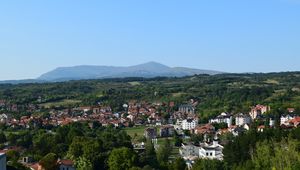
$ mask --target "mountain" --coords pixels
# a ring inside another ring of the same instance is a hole
[[[69,80],[92,79],[114,78],[135,77],[143,77],[148,78],[161,76],[172,77],[180,77],[192,75],[197,74],[209,74],[211,75],[220,74],[223,72],[209,70],[191,69],[192,68],[176,67],[173,68],[156,62],[149,62],[143,64],[132,66],[126,67],[104,66],[91,66],[87,65],[68,67],[60,67],[55,69],[40,76],[37,80],[48,81],[65,81]]]

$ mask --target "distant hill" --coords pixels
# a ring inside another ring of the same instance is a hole
[[[40,76],[37,80],[46,81],[66,81],[70,80],[91,79],[116,78],[135,77],[140,77],[149,78],[161,76],[168,77],[179,77],[188,76],[196,74],[208,74],[210,75],[221,74],[222,72],[210,70],[190,69],[192,68],[176,67],[173,68],[156,62],[149,62],[143,64],[132,66],[126,67],[104,66],[92,66],[86,65],[70,67],[59,67],[52,71],[46,73]]]

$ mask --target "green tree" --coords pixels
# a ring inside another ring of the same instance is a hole
[[[84,157],[79,157],[75,162],[75,166],[77,170],[93,170],[93,168],[92,164],[89,160]]]
[[[185,170],[187,168],[185,160],[183,158],[179,157],[180,158],[176,158],[176,160],[172,163],[170,168],[168,169],[173,170]]]
[[[145,158],[148,165],[151,165],[149,166],[156,168],[154,167],[158,167],[157,156],[156,158],[156,153],[153,143],[152,144],[151,140],[147,140],[145,148]]]
[[[130,149],[129,148],[121,147],[123,148],[113,149],[108,159],[108,165],[110,170],[127,170],[132,167],[136,164],[137,158],[136,154]]]
[[[223,169],[223,162],[222,162],[218,160],[201,159],[200,159],[198,159],[193,166],[192,170],[219,170]]]
[[[8,161],[17,162],[20,156],[19,152],[18,152],[14,150],[10,150],[6,152],[7,159]]]
[[[169,139],[165,139],[164,141],[159,147],[157,151],[157,160],[160,162],[167,162],[169,158],[170,154],[172,150],[172,147]]]
[[[0,144],[2,144],[6,142],[7,142],[7,140],[5,135],[1,130],[0,135]]]
[[[53,153],[49,153],[40,160],[39,163],[45,170],[57,170],[57,159],[58,161],[57,155]]]
[[[284,169],[288,170],[297,169],[300,165],[299,161],[300,163],[299,141],[291,139],[286,140],[284,138],[281,142],[269,141],[265,141],[257,143],[255,151],[255,153],[252,160],[255,167],[255,169],[267,169],[265,170],[272,169]]]

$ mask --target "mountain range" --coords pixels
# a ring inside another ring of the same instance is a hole
[[[210,75],[221,74],[224,72],[209,70],[195,69],[183,67],[169,67],[165,65],[155,62],[149,62],[143,64],[125,67],[107,66],[97,66],[85,65],[69,67],[60,67],[53,70],[49,72],[43,74],[39,77],[37,79],[21,80],[4,81],[0,82],[1,83],[10,83],[14,84],[21,83],[29,83],[50,82],[67,81],[71,80],[94,79],[114,78],[137,77],[151,78],[156,77],[181,77],[193,75],[198,74],[208,74]]]

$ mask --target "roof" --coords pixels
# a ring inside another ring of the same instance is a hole
[[[60,160],[59,163],[61,165],[69,166],[73,166],[74,164],[72,160],[63,159],[65,160]]]

